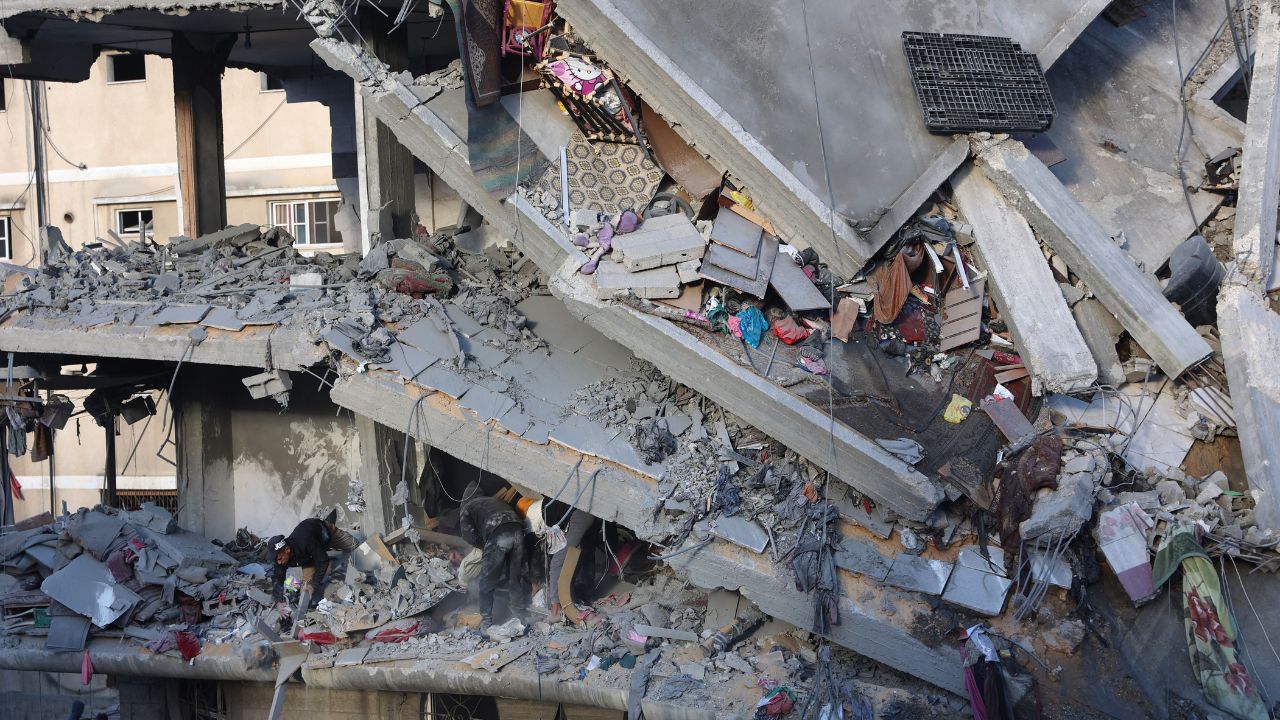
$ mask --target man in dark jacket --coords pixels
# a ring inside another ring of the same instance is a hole
[[[477,579],[482,627],[492,625],[494,592],[501,586],[507,590],[510,609],[515,616],[522,617],[527,611],[530,589],[523,570],[525,554],[523,520],[510,505],[495,498],[481,495],[478,486],[473,483],[466,492],[460,512],[460,528],[463,539],[473,547],[482,548],[481,570]]]
[[[302,588],[304,592],[309,591],[314,602],[322,598],[327,579],[329,565],[328,550],[339,550],[347,552],[356,549],[357,543],[351,534],[336,527],[333,513],[326,519],[311,518],[301,521],[287,538],[276,538],[270,546],[275,555],[271,572],[273,597],[282,616],[289,615],[288,607],[284,600],[284,581],[289,567],[303,567]]]

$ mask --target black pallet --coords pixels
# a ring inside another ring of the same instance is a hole
[[[990,131],[998,132],[1021,131],[1043,132],[1051,126],[1056,114],[1056,108],[1037,57],[1007,38],[972,35],[904,32],[902,36],[904,49],[927,130],[939,133]]]

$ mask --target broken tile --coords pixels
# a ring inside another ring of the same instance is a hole
[[[247,324],[239,318],[236,312],[228,308],[222,307],[213,307],[201,321],[202,326],[237,332],[241,331]]]
[[[904,589],[934,595],[941,595],[954,568],[950,562],[927,559],[907,553],[899,553],[895,558],[888,574],[884,579],[884,583]]]
[[[854,573],[860,574],[879,582],[884,581],[890,572],[892,561],[881,555],[875,546],[854,538],[845,538],[835,552],[834,557],[837,566]]]
[[[107,566],[86,554],[81,554],[61,569],[44,580],[40,587],[42,592],[78,614],[88,617],[94,625],[100,628],[107,626],[138,605],[142,599],[134,592],[116,582]]]
[[[157,325],[180,324],[190,324],[199,323],[210,312],[211,307],[207,305],[198,306],[186,305],[169,305],[157,314],[155,321]]]
[[[990,561],[983,557],[978,546],[966,546],[959,551],[955,565],[943,596],[944,600],[986,616],[994,616],[1001,613],[1009,590],[1014,582],[1006,577],[1003,569],[1004,557],[1003,552],[999,547],[988,546]]]
[[[750,550],[758,554],[763,553],[768,544],[769,538],[765,530],[755,521],[739,516],[717,518],[712,528],[713,534]]]
[[[466,336],[471,337],[479,333],[484,327],[476,321],[459,306],[451,301],[444,304],[445,312],[457,331]]]
[[[833,301],[821,292],[798,265],[788,257],[781,257],[775,261],[770,278],[770,285],[792,312],[802,312],[812,310],[825,309],[829,310]]]

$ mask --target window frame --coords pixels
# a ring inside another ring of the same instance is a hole
[[[132,230],[126,230],[123,225],[122,216],[125,213],[140,213],[146,212],[151,213],[150,228],[144,232],[144,237],[149,240],[153,240],[155,231],[154,220],[154,209],[151,207],[127,207],[115,209],[113,213],[113,229],[121,238],[126,240],[137,237],[138,233],[136,227]],[[139,214],[138,220],[145,223]]]
[[[107,84],[112,85],[139,83],[147,82],[146,53],[116,52],[107,55]],[[123,56],[133,56],[141,58],[142,66],[142,78],[123,80],[116,79],[116,59]]]
[[[13,261],[12,244],[12,227],[11,216],[7,215],[0,215],[0,236],[2,244],[2,250],[0,250],[0,260],[9,261]]]
[[[286,200],[276,200],[268,202],[268,225],[285,229],[294,238],[296,246],[300,248],[327,248],[341,246],[343,242],[334,225],[335,212],[341,204],[341,197],[322,197],[320,198],[298,198]],[[319,205],[329,206],[326,220],[316,222],[314,207]],[[326,242],[315,242],[316,230],[319,226],[325,226]],[[284,223],[277,221],[278,211],[283,208],[287,208]],[[297,207],[304,211],[300,220],[297,214]],[[298,232],[299,226],[305,230],[304,235]],[[337,235],[338,239],[333,239]]]

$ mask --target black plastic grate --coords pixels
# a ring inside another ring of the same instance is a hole
[[[987,131],[1044,131],[1050,128],[1056,114],[1056,108],[1037,57],[1007,38],[971,35],[903,32],[903,46],[927,129],[939,133]]]

